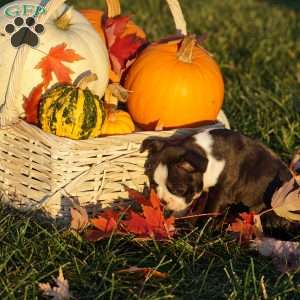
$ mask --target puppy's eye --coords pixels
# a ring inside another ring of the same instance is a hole
[[[178,162],[177,167],[180,169],[186,172],[191,173],[195,171],[194,165],[193,167],[189,162],[185,161],[183,161],[179,163]]]
[[[186,189],[187,190],[185,186],[181,185],[173,185],[169,183],[167,183],[167,188],[171,193],[177,195],[182,196],[186,193]]]

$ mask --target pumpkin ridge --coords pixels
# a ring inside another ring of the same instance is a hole
[[[84,96],[84,117],[83,122],[81,126],[81,136],[86,130],[88,133],[88,135],[90,135],[93,127],[95,127],[96,123],[95,114],[97,119],[97,111],[96,106],[94,101],[93,96],[89,90],[87,89],[86,88],[83,92]]]
[[[70,125],[66,126],[64,124],[63,112],[64,112],[63,108],[66,107],[68,101],[65,101],[65,99],[72,99],[73,95],[74,95],[74,91],[72,87],[71,87],[66,91],[65,95],[63,92],[62,96],[57,99],[54,103],[58,103],[59,105],[54,110],[52,115],[56,118],[55,126],[55,130],[54,133],[61,136],[62,135],[64,134],[63,129],[64,128],[72,126],[71,124],[72,122],[72,118]],[[58,126],[56,125],[61,124],[62,122],[64,126]],[[72,110],[72,105],[71,108]]]
[[[49,128],[50,132],[55,133],[56,133],[56,125],[57,121],[56,114],[57,109],[61,106],[59,102],[62,98],[67,96],[67,94],[72,90],[69,88],[62,92],[60,96],[58,98],[57,102],[50,103],[49,108],[49,114],[52,110],[52,114],[50,114],[49,118]],[[51,93],[48,97],[47,95],[46,101],[50,101],[56,96],[55,93]],[[54,91],[58,89],[58,87],[54,89]]]

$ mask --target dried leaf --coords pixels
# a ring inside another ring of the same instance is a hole
[[[59,271],[59,275],[57,279],[54,278],[54,279],[56,286],[52,287],[49,283],[39,283],[38,285],[44,296],[51,296],[53,300],[67,300],[71,298],[71,295],[69,291],[69,285],[68,281],[64,278],[62,269],[60,266]]]
[[[38,124],[39,118],[39,106],[41,98],[43,91],[44,84],[42,83],[39,84],[33,88],[29,96],[28,97],[24,96],[24,105],[23,103],[25,114],[25,119],[28,123],[33,124]]]
[[[70,212],[71,216],[70,230],[73,231],[77,232],[81,232],[86,229],[89,224],[89,219],[88,214],[85,208],[81,207],[77,199],[75,200],[73,200],[73,202],[74,208],[71,208]]]
[[[52,80],[52,73],[54,73],[59,83],[71,83],[71,79],[70,74],[74,73],[73,71],[62,63],[64,61],[70,63],[83,59],[80,55],[77,54],[74,50],[70,49],[66,49],[67,45],[64,43],[50,49],[48,54],[37,64],[35,68],[42,70],[43,84],[46,89]]]
[[[299,242],[277,240],[273,238],[261,237],[262,238],[257,238],[251,243],[251,247],[257,250],[260,254],[264,256],[271,257],[279,271],[283,272],[287,272],[292,271],[300,267],[300,246]]]
[[[295,178],[293,178],[286,183],[280,188],[275,192],[272,198],[271,205],[275,213],[279,216],[285,218],[290,221],[300,221],[300,187],[296,182]]]
[[[144,277],[146,278],[153,277],[161,279],[168,277],[168,273],[158,271],[152,268],[145,268],[135,267],[131,267],[129,268],[116,271],[116,273],[123,274],[140,274]]]
[[[128,91],[124,88],[118,83],[112,83],[108,85],[106,89],[104,99],[106,104],[117,106],[119,101],[124,103],[127,101],[128,95]]]

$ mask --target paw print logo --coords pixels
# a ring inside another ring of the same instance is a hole
[[[22,44],[26,44],[32,47],[33,47],[37,46],[39,39],[37,34],[41,34],[44,30],[44,26],[41,24],[36,24],[35,19],[32,17],[27,17],[25,21],[22,17],[16,17],[14,20],[14,24],[7,24],[5,28],[5,31],[10,34],[11,34],[11,43],[13,47],[18,47],[22,45]]]

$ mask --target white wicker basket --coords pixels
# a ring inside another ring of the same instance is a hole
[[[124,189],[124,184],[135,189],[141,190],[148,181],[144,173],[144,165],[146,153],[140,154],[139,149],[141,144],[144,139],[151,136],[165,137],[191,134],[203,128],[172,130],[168,131],[142,132],[119,136],[104,137],[94,139],[77,141],[59,137],[46,133],[34,126],[28,124],[21,120],[15,121],[11,116],[13,104],[13,86],[11,86],[11,95],[6,100],[6,106],[0,113],[1,124],[6,126],[8,122],[13,122],[13,125],[3,127],[0,131],[0,192],[4,200],[14,207],[24,210],[43,209],[50,217],[69,220],[71,202],[63,196],[68,195],[77,197],[81,205],[90,207],[97,204],[103,207],[119,199],[128,197]],[[179,4],[177,0],[166,0],[171,10],[178,31],[186,34],[186,25]],[[118,0],[107,0],[109,14],[120,9]],[[63,2],[62,0],[52,0],[50,4],[52,10]],[[25,58],[25,54],[21,52],[20,61]],[[222,115],[222,120],[227,123],[226,116]],[[8,109],[10,109],[10,117],[6,118]],[[222,127],[221,122],[213,126]]]

